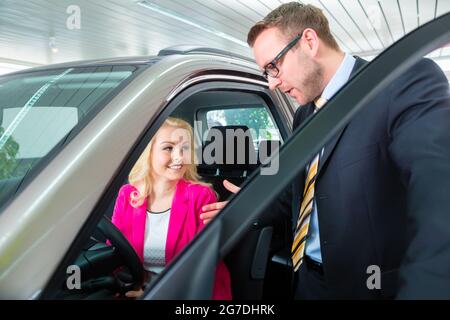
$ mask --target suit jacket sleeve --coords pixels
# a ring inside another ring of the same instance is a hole
[[[401,180],[407,189],[408,224],[407,233],[408,248],[400,272],[400,289],[398,298],[450,298],[450,102],[448,81],[438,66],[428,59],[424,59],[412,69],[395,82],[397,88],[390,88],[391,97],[388,120],[389,154],[399,170]]]

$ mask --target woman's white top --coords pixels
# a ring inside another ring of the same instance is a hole
[[[158,213],[147,211],[144,246],[144,262],[143,266],[145,270],[155,273],[160,273],[164,268],[166,263],[165,258],[165,251],[170,215],[170,209],[166,210],[166,211]]]

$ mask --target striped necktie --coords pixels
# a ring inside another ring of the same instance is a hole
[[[306,243],[306,240],[309,228],[311,214],[313,211],[314,194],[316,178],[318,169],[320,154],[319,152],[311,162],[308,168],[307,173],[304,190],[297,222],[293,244],[291,250],[293,266],[294,266],[294,272],[298,270],[303,261]],[[326,103],[326,99],[320,97],[314,101],[315,107],[315,112],[319,109]]]

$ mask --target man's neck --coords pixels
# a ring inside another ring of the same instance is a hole
[[[339,50],[339,51],[325,47],[319,59],[319,62],[323,68],[324,73],[323,84],[322,92],[329,83],[337,71],[345,57],[345,53]]]

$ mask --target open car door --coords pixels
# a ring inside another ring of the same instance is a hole
[[[228,205],[165,270],[157,282],[145,292],[144,299],[210,299],[212,291],[216,263],[225,256],[245,233],[251,224],[290,182],[293,176],[298,174],[312,157],[330,138],[347,125],[355,114],[361,110],[393,80],[429,52],[450,42],[450,14],[448,13],[416,29],[395,43],[359,71],[333,99],[329,101],[326,107],[299,128],[293,134],[273,157],[278,157],[283,164],[276,175],[259,175],[261,167],[248,179],[241,191],[231,199]],[[267,193],[267,185],[271,185],[271,192]]]

